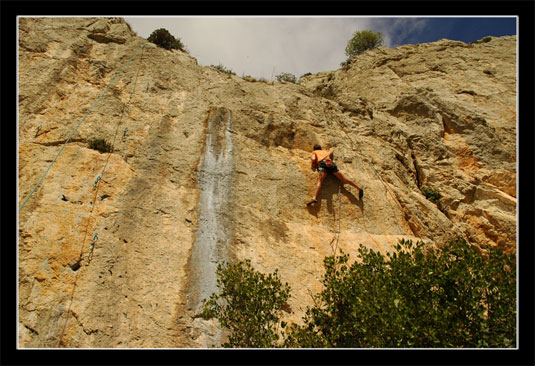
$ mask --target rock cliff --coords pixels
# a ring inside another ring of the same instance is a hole
[[[390,49],[383,47],[360,54],[346,68],[302,77],[298,83],[271,83],[242,78],[200,65],[187,52],[163,50],[136,36],[122,18],[21,18],[20,22],[19,59],[18,182],[20,209],[18,220],[19,347],[190,348],[217,346],[224,335],[215,322],[196,317],[201,300],[215,290],[215,269],[218,262],[250,259],[257,270],[271,272],[278,268],[282,279],[293,288],[286,319],[298,322],[311,301],[309,294],[321,291],[322,259],[338,248],[354,256],[360,244],[387,253],[400,238],[425,241],[429,245],[445,245],[450,238],[463,237],[482,251],[492,245],[516,252],[516,36],[469,44],[447,40]],[[315,143],[335,150],[334,157],[342,173],[365,190],[361,201],[355,188],[342,185],[332,176],[326,178],[316,206],[306,206],[314,191],[317,173],[311,170],[309,157]],[[114,145],[110,154],[89,148],[90,139],[104,139]],[[435,187],[443,196],[437,204],[422,195],[422,187]]]

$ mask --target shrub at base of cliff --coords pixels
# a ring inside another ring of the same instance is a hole
[[[516,347],[516,278],[515,255],[504,255],[499,249],[491,249],[489,257],[483,257],[462,240],[452,242],[440,249],[423,249],[423,243],[406,242],[402,240],[387,258],[378,252],[361,247],[359,251],[360,263],[348,264],[349,255],[331,256],[325,258],[324,290],[314,298],[315,306],[308,309],[301,325],[292,324],[285,327],[283,347],[300,348],[340,347],[361,348],[435,348],[490,347],[495,348]],[[232,331],[230,346],[251,347],[276,347],[275,325],[279,322],[277,311],[288,296],[289,287],[282,287],[277,277],[270,277],[270,282],[249,267],[237,266],[218,272],[220,288],[224,292],[217,298],[229,304],[223,309],[215,304],[215,297],[209,304],[223,326]]]
[[[213,294],[208,301],[203,300],[203,311],[202,315],[204,319],[217,318],[224,328],[228,328],[231,332],[228,343],[223,344],[223,347],[257,348],[272,347],[279,339],[278,333],[279,317],[282,309],[289,297],[290,288],[287,284],[283,285],[277,272],[265,275],[254,270],[251,265],[249,260],[232,265],[219,265],[217,271],[217,286],[221,292],[219,295]]]
[[[431,348],[464,347],[514,347],[516,335],[516,272],[514,255],[505,255],[498,250],[491,250],[490,258],[484,258],[463,240],[451,242],[441,249],[424,252],[422,243],[400,242],[388,260],[380,253],[361,247],[358,253],[363,262],[348,264],[348,255],[326,257],[324,261],[326,272],[323,282],[325,288],[316,298],[317,306],[308,309],[302,327],[294,325],[288,328],[287,346],[302,347],[408,348],[417,347]]]
[[[166,29],[162,28],[152,32],[148,39],[151,42],[168,50],[175,49],[179,50],[184,51],[184,46],[181,41],[173,36]]]

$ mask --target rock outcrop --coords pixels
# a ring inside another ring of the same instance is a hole
[[[257,270],[270,273],[277,268],[283,280],[293,288],[286,320],[298,322],[311,301],[309,294],[321,291],[322,259],[337,247],[354,257],[360,244],[387,253],[401,238],[424,241],[430,245],[445,245],[451,238],[462,237],[481,250],[494,246],[516,252],[516,37],[493,38],[489,41],[469,44],[447,40],[392,49],[383,47],[360,54],[344,69],[305,76],[297,84],[259,82],[198,65],[196,60],[185,52],[163,50],[139,38],[121,18],[20,18],[19,50],[19,201],[22,206],[19,213],[19,347],[190,348],[217,346],[224,336],[215,321],[197,318],[200,301],[215,289],[215,268],[219,262],[249,259]],[[317,173],[311,170],[309,156],[316,143],[335,148],[335,159],[343,174],[365,189],[362,201],[353,187],[340,185],[334,176],[326,178],[316,206],[305,206],[312,195]],[[88,148],[89,139],[105,139],[114,146],[109,154]],[[443,196],[437,204],[426,199],[420,188],[436,187]],[[32,194],[36,185],[49,167],[48,173]]]

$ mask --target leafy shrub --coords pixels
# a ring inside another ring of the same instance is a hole
[[[442,197],[441,194],[437,188],[430,187],[426,186],[425,186],[421,188],[421,190],[422,194],[430,201],[434,203],[437,203],[440,199]]]
[[[184,46],[181,41],[173,36],[166,29],[162,28],[152,32],[148,39],[151,42],[168,50],[175,49],[179,50],[184,51]]]
[[[222,326],[232,331],[227,347],[275,347],[279,346],[296,348],[341,347],[371,348],[448,347],[516,347],[516,271],[514,254],[504,254],[501,250],[491,248],[488,255],[482,256],[463,240],[455,240],[440,248],[424,248],[424,243],[401,240],[387,256],[361,246],[358,252],[358,260],[350,264],[348,254],[325,257],[324,262],[323,291],[314,296],[314,306],[307,309],[302,325],[281,323],[283,339],[282,344],[277,344],[276,326],[279,322],[280,309],[290,294],[288,285],[282,285],[277,274],[266,276],[254,271],[248,262],[218,269],[218,285],[222,295],[213,295],[205,305],[204,317],[218,317]]]
[[[472,42],[473,43],[479,44],[480,43],[486,43],[491,41],[492,39],[492,37],[491,36],[487,36],[479,40]]]
[[[247,81],[254,82],[258,81],[255,78],[249,75],[244,75],[246,76],[242,76],[242,80],[243,79]]]
[[[212,67],[222,72],[226,73],[230,76],[231,75],[237,75],[230,69],[225,68],[225,66],[221,64],[220,64],[216,66],[214,65],[210,65],[210,67]]]
[[[296,76],[290,73],[284,73],[284,72],[276,76],[276,78],[278,82],[287,82],[296,83],[297,81]]]
[[[369,30],[364,30],[362,31],[358,31],[354,33],[352,38],[348,42],[345,51],[346,56],[348,56],[348,59],[356,55],[359,55],[367,50],[375,48],[380,46],[384,44],[383,36],[381,32],[373,32]]]
[[[88,144],[89,148],[96,150],[97,150],[102,153],[109,152],[110,152],[112,148],[111,144],[106,141],[103,139],[91,139],[93,140],[89,140]]]
[[[514,254],[506,255],[499,250],[491,250],[489,257],[484,258],[463,240],[456,240],[439,249],[430,249],[425,253],[421,242],[415,243],[401,240],[387,261],[381,253],[361,247],[358,253],[363,262],[348,264],[348,255],[325,257],[324,264],[326,272],[323,279],[324,289],[316,298],[316,306],[308,309],[304,318],[305,326],[289,325],[285,345],[291,347],[382,347],[515,347],[516,329],[516,274]]]
[[[228,343],[223,344],[224,347],[252,347],[256,348],[271,347],[279,339],[278,332],[279,316],[282,309],[289,297],[290,288],[287,284],[283,285],[277,272],[265,275],[254,270],[248,260],[232,265],[218,265],[217,272],[217,285],[222,294],[212,294],[208,301],[203,300],[203,319],[217,318],[222,326],[231,330]]]

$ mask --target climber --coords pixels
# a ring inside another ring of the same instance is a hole
[[[314,150],[311,156],[312,166],[316,168],[320,172],[317,180],[315,192],[312,200],[306,204],[307,206],[318,202],[317,197],[321,188],[322,183],[326,177],[328,172],[334,175],[344,184],[348,183],[358,189],[359,189],[359,199],[362,199],[363,195],[363,191],[358,185],[346,178],[340,173],[338,168],[332,159],[333,159],[333,155],[334,149],[332,148],[328,151],[322,149],[320,145],[315,145]]]

